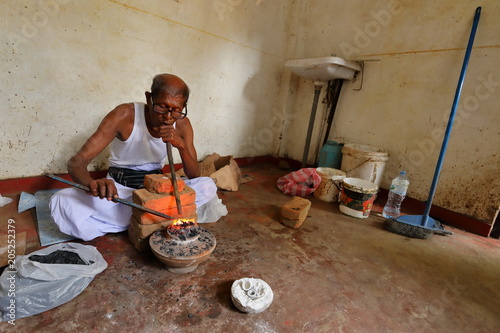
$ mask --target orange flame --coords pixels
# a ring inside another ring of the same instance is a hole
[[[197,224],[196,219],[176,219],[172,221],[171,228],[180,229],[187,228],[185,227],[197,226]]]

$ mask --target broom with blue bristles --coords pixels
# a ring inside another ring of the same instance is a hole
[[[399,217],[395,219],[386,219],[385,223],[385,227],[388,231],[413,238],[428,239],[435,233],[444,235],[453,234],[443,229],[439,222],[430,217],[429,214],[437,185],[447,147],[453,124],[466,72],[481,12],[481,7],[477,7],[475,13],[472,27],[458,84],[442,145],[435,171],[429,194],[423,215],[408,215]]]

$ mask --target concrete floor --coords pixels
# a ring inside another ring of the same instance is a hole
[[[201,225],[214,233],[218,244],[210,259],[190,274],[178,275],[168,272],[151,252],[138,253],[129,242],[126,232],[102,237],[85,243],[96,246],[110,265],[80,295],[71,301],[50,311],[16,321],[15,331],[21,332],[329,332],[500,332],[500,242],[453,229],[454,236],[435,236],[428,240],[411,239],[384,231],[379,205],[375,207],[369,218],[361,220],[342,215],[335,204],[318,201],[311,194],[312,207],[304,224],[298,230],[290,229],[278,223],[280,206],[290,199],[276,189],[276,180],[291,170],[281,170],[272,165],[255,165],[242,168],[242,172],[257,178],[241,186],[238,192],[220,192],[220,196],[228,208],[230,214],[216,223]],[[273,289],[274,301],[267,310],[259,314],[243,314],[235,308],[229,295],[232,282],[243,277],[264,279]],[[30,212],[16,214],[16,202],[0,209],[2,231],[7,218],[15,218],[19,230],[28,230],[28,252],[40,248]],[[0,331],[12,331],[12,326],[0,322]]]

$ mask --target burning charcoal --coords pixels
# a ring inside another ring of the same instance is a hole
[[[207,230],[198,226],[196,223],[183,221],[172,225],[162,230],[157,231],[151,235],[150,240],[151,249],[156,257],[165,264],[170,272],[177,273],[187,273],[195,270],[199,263],[205,261],[215,248],[216,244],[215,237]],[[204,239],[204,242],[200,242],[200,238]]]

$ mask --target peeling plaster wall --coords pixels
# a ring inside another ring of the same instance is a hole
[[[280,115],[283,111],[279,104],[282,68],[291,2],[248,0],[120,0],[23,0],[0,2],[3,47],[0,51],[0,60],[2,65],[0,94],[2,109],[0,179],[38,175],[48,172],[66,172],[66,162],[94,131],[104,116],[118,104],[144,100],[144,91],[149,90],[152,78],[156,73],[169,72],[181,76],[190,87],[189,116],[195,130],[195,143],[200,159],[214,152],[242,157],[267,155],[276,150],[281,124]],[[109,151],[105,150],[90,166],[90,170],[106,168]],[[175,162],[180,162],[179,156],[174,153]]]
[[[476,7],[482,5],[482,13],[462,92],[461,99],[433,204],[492,224],[500,205],[500,183],[498,175],[500,160],[500,74],[498,67],[500,36],[498,21],[500,14],[500,2],[495,0],[483,1],[413,1],[409,0],[369,1],[314,0],[302,2],[301,16],[297,20],[297,24],[305,26],[298,32],[295,58],[328,56],[333,53],[350,60],[365,60],[365,68],[361,91],[354,91],[362,85],[360,81],[344,83],[329,138],[339,142],[364,144],[385,148],[390,156],[381,186],[386,189],[401,168],[409,172],[411,182],[408,195],[422,201],[427,199],[458,81]],[[291,76],[289,83],[290,95],[286,108],[287,115],[295,120],[286,123],[280,154],[301,160],[313,96],[313,83]],[[314,163],[314,154],[320,147],[323,138],[324,118],[327,113],[325,105],[319,104],[309,163]]]

